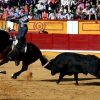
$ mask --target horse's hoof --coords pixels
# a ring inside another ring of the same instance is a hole
[[[6,71],[0,71],[0,73],[5,74],[6,74]]]
[[[17,79],[17,76],[14,76],[12,73],[11,78],[13,79]]]

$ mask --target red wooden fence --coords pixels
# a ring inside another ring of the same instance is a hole
[[[81,35],[71,34],[37,34],[29,33],[26,35],[27,41],[27,42],[31,42],[38,46],[40,49],[44,49],[55,50],[100,50],[100,35],[87,35],[79,34]],[[13,32],[9,34],[11,34],[13,37],[14,33],[15,35],[17,34]]]

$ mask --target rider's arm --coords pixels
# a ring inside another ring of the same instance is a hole
[[[20,24],[19,21],[20,20],[12,19],[7,20],[15,23]]]

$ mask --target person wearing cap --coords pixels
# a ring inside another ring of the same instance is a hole
[[[28,31],[28,25],[27,27],[28,21],[29,23],[28,16],[27,15],[23,16],[18,20],[16,19],[10,19],[9,21],[19,24],[18,29],[18,36],[17,34],[16,38],[18,41],[17,45],[19,43],[21,42],[23,44],[21,45],[17,47],[17,46],[16,44],[16,48],[20,51],[18,52],[21,52],[21,50],[26,43],[26,37],[25,37]],[[16,61],[15,59],[15,64],[18,66],[20,62],[19,62],[18,58],[19,59],[18,55]],[[12,61],[13,59],[9,57]],[[24,52],[23,51],[23,53],[24,53]]]

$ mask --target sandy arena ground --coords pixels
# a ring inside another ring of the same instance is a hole
[[[59,74],[54,75],[56,76],[51,76],[50,71],[46,69],[42,68],[40,61],[39,60],[29,66],[29,69],[25,72],[24,72],[16,79],[11,79],[11,74],[13,74],[15,72],[20,70],[21,68],[21,63],[19,66],[15,66],[14,62],[10,62],[1,66],[0,70],[6,70],[7,72],[7,74],[0,74],[0,100],[100,100],[100,79],[98,79],[93,76],[89,74],[87,76],[82,74],[79,74],[79,86],[75,86],[75,82],[73,78],[73,76],[67,76],[67,74],[58,86],[56,83],[57,78],[58,80]],[[51,54],[46,56],[49,59],[53,58],[55,55],[52,56]]]

